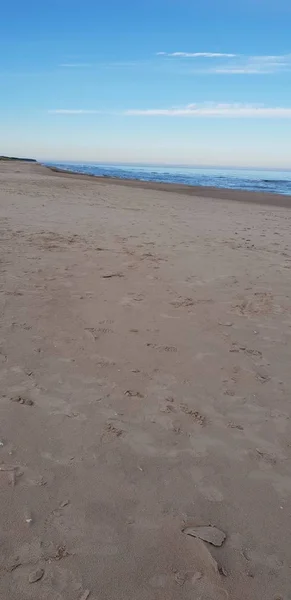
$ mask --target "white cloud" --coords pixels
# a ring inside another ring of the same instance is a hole
[[[238,68],[240,67],[235,68],[231,67],[217,68],[211,70],[207,72],[221,74],[266,74],[271,72],[268,70],[263,71],[262,69],[249,67],[245,66],[247,67]]]
[[[201,73],[234,74],[265,74],[278,73],[287,71],[291,71],[291,54],[279,55],[246,55],[234,53],[197,52],[193,53],[187,52],[174,52],[170,53],[164,52],[159,52],[158,55],[180,59],[187,58],[192,58],[197,59],[202,58],[215,59],[215,67],[211,66],[205,68],[205,65],[198,61],[192,62],[196,69],[191,73]],[[191,61],[187,61],[187,65],[192,64]]]
[[[197,52],[193,53],[183,52],[175,52],[171,53],[163,52],[158,52],[157,55],[164,56],[172,57],[191,58],[197,58],[201,57],[208,58],[232,58],[236,56],[236,54],[225,53],[205,52]]]
[[[268,107],[261,104],[227,103],[220,103],[206,102],[201,104],[193,103],[181,107],[175,106],[167,108],[135,109],[129,109],[120,111],[116,111],[77,109],[56,109],[47,111],[49,114],[60,115],[73,115],[77,116],[86,115],[96,115],[103,114],[125,116],[170,117],[224,118],[261,118],[274,119],[291,118],[291,107]]]
[[[249,58],[254,61],[258,61],[262,62],[266,61],[267,62],[272,62],[276,63],[282,61],[286,62],[291,60],[291,54],[286,54],[284,55],[266,55],[250,56]]]
[[[63,68],[83,68],[93,66],[89,63],[65,63],[58,65]]]
[[[85,115],[100,114],[104,111],[96,110],[76,109],[55,109],[47,111],[50,114],[72,115]]]
[[[291,118],[291,107],[265,107],[264,105],[242,104],[238,103],[234,104],[225,104],[205,103],[203,104],[189,104],[183,107],[174,107],[162,109],[134,109],[125,111],[124,115],[133,116],[160,116],[183,117],[214,117],[237,118]]]

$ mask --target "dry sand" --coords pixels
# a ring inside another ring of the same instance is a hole
[[[125,185],[78,176],[54,173],[38,165],[0,162],[1,273],[0,400],[0,600],[181,600],[260,600],[291,597],[291,560],[290,537],[291,516],[290,413],[291,353],[291,212],[285,205],[291,199],[223,191],[213,199],[174,190],[170,193],[151,185]],[[214,525],[228,535],[220,548],[181,533],[185,525]]]

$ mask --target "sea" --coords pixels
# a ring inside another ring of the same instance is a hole
[[[219,168],[157,165],[98,163],[54,162],[44,164],[62,169],[95,176],[157,182],[168,183],[184,184],[192,186],[209,186],[211,187],[274,193],[286,195],[291,195],[291,170],[264,170],[233,168]]]

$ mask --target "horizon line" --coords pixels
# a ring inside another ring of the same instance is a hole
[[[229,165],[199,164],[184,163],[148,162],[142,162],[128,161],[122,162],[118,161],[86,160],[78,159],[80,160],[64,159],[35,159],[39,162],[48,163],[74,164],[102,165],[112,165],[129,166],[133,165],[146,166],[171,167],[194,168],[217,169],[221,170],[225,169],[234,170],[252,170],[257,171],[261,170],[272,171],[282,171],[291,172],[291,167],[278,167],[246,165]]]

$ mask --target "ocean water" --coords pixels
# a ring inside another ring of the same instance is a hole
[[[66,170],[98,176],[168,183],[186,184],[192,186],[204,186],[275,193],[286,195],[291,195],[291,171],[281,170],[224,169],[220,168],[201,168],[177,166],[158,166],[152,165],[122,164],[80,163],[59,162],[57,163],[45,163],[50,166],[54,166]]]

